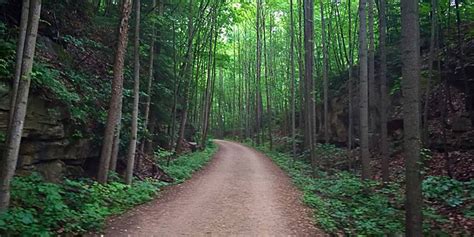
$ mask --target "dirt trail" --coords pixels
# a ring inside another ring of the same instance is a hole
[[[234,142],[216,140],[219,150],[209,165],[190,180],[180,185],[171,187],[164,192],[161,197],[110,221],[105,231],[105,236],[243,236],[323,236],[322,232],[316,229],[311,222],[310,210],[302,205],[300,201],[301,193],[295,189],[286,175],[266,157],[254,150]]]

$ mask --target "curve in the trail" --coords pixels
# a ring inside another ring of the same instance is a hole
[[[190,180],[182,184],[166,189],[161,197],[110,221],[105,231],[106,236],[237,236],[323,236],[322,232],[315,228],[311,220],[311,211],[300,202],[301,193],[296,190],[285,173],[281,170],[266,157],[257,151],[235,142],[216,140],[219,149],[212,161],[207,167],[199,172]]]

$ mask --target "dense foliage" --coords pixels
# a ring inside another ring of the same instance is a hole
[[[314,209],[314,220],[320,227],[329,233],[336,233],[370,235],[386,235],[404,232],[404,213],[403,209],[404,203],[403,187],[396,183],[383,184],[377,181],[363,181],[357,176],[348,172],[339,172],[332,174],[319,170],[314,174],[310,165],[303,160],[295,160],[285,153],[270,150],[262,145],[259,149],[264,152],[277,164],[290,175],[293,181],[303,192],[303,202]],[[459,206],[463,203],[469,203],[458,210],[464,210],[465,215],[472,215],[474,196],[472,192],[474,182],[463,183],[446,177],[427,176],[423,183],[423,192],[426,199],[424,229],[427,234],[455,233],[447,217],[437,212],[435,208],[437,203],[453,207]],[[317,155],[324,156],[330,156],[333,152],[328,149],[320,150]]]
[[[16,235],[47,236],[64,233],[80,234],[88,230],[101,228],[107,216],[118,214],[136,205],[143,203],[152,199],[162,184],[152,180],[138,181],[131,186],[115,181],[105,185],[101,185],[94,181],[86,179],[80,180],[65,180],[63,184],[45,183],[37,173],[24,177],[16,177],[12,183],[12,201],[13,207],[7,212],[0,215],[0,233],[4,233]]]
[[[113,181],[104,185],[90,179],[66,180],[60,184],[45,182],[39,174],[35,173],[28,176],[15,178],[12,183],[12,208],[7,212],[0,214],[0,234],[31,236],[52,236],[64,234],[79,234],[93,230],[100,230],[103,226],[107,217],[121,213],[135,206],[153,199],[161,188],[170,184],[151,179],[141,181],[137,180],[131,185],[125,185],[116,174],[111,177]],[[175,178],[177,184],[187,179],[191,177],[192,173],[201,168],[211,159],[217,147],[213,144],[203,151],[181,156],[172,161],[165,169],[171,177]]]
[[[169,165],[165,166],[164,169],[171,177],[175,178],[176,183],[180,183],[187,179],[191,178],[192,173],[197,170],[201,169],[211,159],[213,154],[216,152],[217,148],[216,144],[210,143],[206,149],[200,152],[196,153],[191,153],[183,155],[171,161]]]

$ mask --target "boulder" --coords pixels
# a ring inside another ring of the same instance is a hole
[[[61,182],[64,177],[65,164],[62,161],[58,160],[52,160],[54,161],[45,162],[35,165],[36,171],[40,173],[44,178],[46,181],[53,182],[57,182],[55,183]]]

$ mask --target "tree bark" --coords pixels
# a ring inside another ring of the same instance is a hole
[[[100,183],[107,183],[110,159],[111,159],[114,136],[115,131],[119,123],[118,119],[120,118],[121,103],[123,91],[123,76],[124,58],[127,44],[128,28],[128,23],[131,10],[131,0],[123,0],[122,5],[122,12],[119,26],[119,30],[117,48],[114,63],[114,68],[113,72],[114,78],[112,84],[112,91],[104,138],[103,146],[101,151],[101,155],[98,174],[97,178]]]
[[[292,148],[292,154],[294,161],[296,158],[296,131],[295,133],[296,127],[296,109],[295,86],[295,76],[294,49],[294,21],[293,4],[293,0],[290,0],[290,61],[291,83],[291,126]]]
[[[31,75],[34,58],[36,41],[41,10],[41,0],[30,0],[29,8],[23,7],[22,11],[29,10],[28,15],[28,21],[24,38],[24,42],[19,41],[18,44],[24,44],[22,58],[18,57],[21,61],[21,70],[17,93],[14,106],[11,110],[13,113],[7,136],[4,154],[0,162],[0,212],[7,211],[10,201],[10,184],[15,172],[17,162],[19,153],[22,135],[25,120],[31,79]]]
[[[25,40],[27,31],[27,27],[29,18],[30,6],[30,0],[23,0],[22,5],[21,17],[19,30],[19,34],[17,46],[16,51],[16,59],[15,74],[12,86],[12,94],[10,98],[9,126],[10,128],[13,118],[14,110],[16,102],[18,91],[18,87],[20,82],[22,66],[22,61],[25,44]]]
[[[387,118],[388,110],[387,112],[388,102],[387,82],[387,78],[386,73],[387,73],[386,50],[386,34],[387,30],[386,15],[386,4],[385,0],[379,0],[379,44],[380,66],[379,72],[380,74],[380,128],[381,134],[380,141],[380,145],[382,160],[382,164],[381,168],[382,174],[382,178],[384,182],[389,182],[389,167],[390,157],[388,140],[387,123]]]
[[[189,13],[188,17],[187,42],[187,51],[185,57],[186,58],[184,64],[182,71],[181,76],[188,76],[190,81],[192,77],[191,73],[192,71],[191,65],[193,60],[194,52],[193,43],[194,35],[193,12],[193,0],[190,0],[188,6]],[[187,82],[183,82],[184,86],[184,107],[181,116],[180,126],[179,128],[178,137],[175,150],[177,154],[181,153],[183,148],[182,144],[184,141],[185,132],[187,120],[188,109],[188,105],[189,95]]]
[[[328,118],[329,118],[328,113],[328,57],[328,42],[326,38],[326,23],[324,15],[324,7],[323,0],[319,0],[320,9],[322,38],[323,56],[323,70],[322,68],[323,76],[323,90],[324,116],[322,120],[323,120],[324,125],[324,137],[325,143],[329,143],[329,139]]]
[[[147,131],[148,129],[149,122],[151,101],[152,85],[154,77],[154,61],[156,29],[153,23],[152,28],[152,30],[150,43],[149,56],[148,79],[145,102],[144,115],[144,127]],[[147,138],[143,138],[141,143],[140,146],[140,151],[144,154],[145,143],[149,142],[148,141]],[[153,12],[157,5],[156,0],[152,0],[152,10]]]
[[[255,87],[256,91],[256,127],[255,125],[256,131],[256,142],[259,146],[261,141],[260,137],[261,133],[262,117],[262,107],[261,84],[261,65],[262,55],[261,26],[262,4],[262,0],[257,0],[256,17],[256,41],[257,45],[256,52],[256,68],[255,66],[256,74],[256,79],[255,83],[256,83]]]
[[[402,29],[401,33],[402,65],[402,82],[404,125],[404,139],[406,170],[406,232],[407,236],[422,236],[423,232],[422,223],[422,201],[420,163],[420,111],[419,83],[421,75],[419,39],[420,40],[419,24],[418,1],[405,0],[401,0],[401,17]]]
[[[367,40],[366,17],[366,0],[359,0],[359,58],[360,70],[359,74],[360,80],[360,102],[359,106],[360,110],[360,138],[361,144],[360,146],[361,150],[362,172],[362,179],[369,179],[371,175],[370,170],[370,160],[368,130],[369,130],[368,123],[368,95],[367,52]]]
[[[374,149],[377,139],[376,140],[377,126],[376,128],[377,120],[377,103],[378,99],[376,83],[375,78],[375,50],[374,27],[374,0],[368,0],[368,17],[369,21],[368,26],[369,41],[368,60],[368,71],[369,105],[369,148]]]
[[[125,178],[126,184],[131,185],[132,182],[135,159],[137,141],[138,121],[139,101],[140,65],[140,9],[141,7],[140,0],[135,0],[135,24],[134,47],[134,95],[132,116],[131,135],[128,151],[127,158],[127,163],[126,174]]]
[[[313,170],[313,174],[315,174],[316,168],[316,160],[315,141],[316,141],[314,125],[315,125],[315,107],[313,91],[314,87],[313,80],[314,52],[314,4],[313,0],[304,0],[304,15],[305,19],[304,24],[304,37],[305,59],[305,95],[307,120],[305,128],[308,132],[308,138],[311,162]]]
[[[353,55],[352,32],[352,19],[351,4],[351,0],[348,0],[348,34],[349,54],[349,58],[348,81],[348,92],[349,96],[348,101],[348,143],[347,141],[348,150],[350,151],[352,150],[353,128],[353,101],[352,103],[353,95],[353,82],[352,75],[353,59]],[[351,157],[348,158],[351,159]]]

